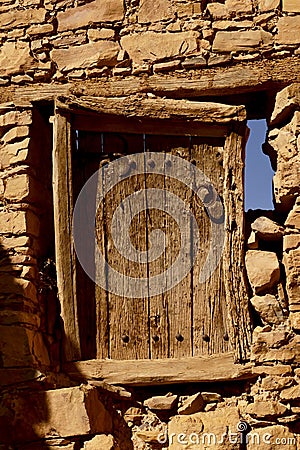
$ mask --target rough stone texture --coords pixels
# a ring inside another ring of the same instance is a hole
[[[282,128],[272,130],[269,134],[268,143],[276,154],[277,156],[277,169],[274,178],[274,186],[275,200],[277,207],[280,211],[289,211],[294,204],[295,198],[300,192],[299,184],[300,162],[299,158],[300,144],[300,137],[298,137],[300,125],[300,112],[296,111],[294,114],[291,122]]]
[[[281,309],[280,304],[274,295],[268,294],[262,296],[255,296],[250,299],[251,303],[255,309],[259,314],[263,322],[269,324],[277,324],[281,323],[284,319],[282,308]]]
[[[10,443],[15,442],[24,442],[34,440],[37,438],[54,438],[61,437],[78,436],[96,433],[110,432],[112,428],[112,423],[111,418],[99,398],[95,388],[81,386],[79,387],[50,390],[42,392],[22,393],[5,399],[5,404],[11,408],[11,414],[12,416],[8,430],[7,425],[1,431],[1,437]]]
[[[30,48],[28,42],[18,41],[16,42],[7,42],[3,44],[0,48],[0,76],[5,76],[19,73],[27,70],[34,69],[49,69],[48,65],[41,62],[35,61],[30,54]]]
[[[296,249],[299,247],[300,247],[300,233],[296,234],[291,234],[284,236],[283,241],[283,251],[286,252]]]
[[[13,212],[7,211],[0,211],[0,225],[1,233],[16,234],[28,234],[34,236],[39,236],[39,230],[40,224],[39,220],[35,214],[30,211],[18,211]]]
[[[287,119],[291,118],[295,110],[300,109],[300,83],[293,83],[277,93],[276,97],[276,101],[274,107],[271,118],[271,124],[272,126],[280,124],[280,126],[283,122],[288,121]]]
[[[28,9],[18,10],[17,9],[6,12],[0,14],[0,30],[9,29],[13,29],[17,27],[24,26],[28,26],[26,25],[31,24],[40,23],[46,20],[45,19],[46,11],[41,8],[37,9],[32,8]]]
[[[300,4],[298,0],[283,0],[282,5],[283,11],[290,12],[300,12]]]
[[[172,18],[174,16],[174,12],[171,0],[141,0],[138,12],[138,19],[139,23],[144,23],[155,22],[163,20]]]
[[[300,16],[291,17],[287,16],[279,19],[278,24],[278,34],[276,38],[277,43],[282,44],[300,44]]]
[[[98,41],[100,42],[90,43],[77,47],[65,49],[54,49],[51,53],[51,57],[56,64],[59,70],[63,72],[66,71],[70,71],[74,69],[88,68],[92,67],[110,66],[115,64],[117,60],[117,56],[120,49],[119,45],[110,41]]]
[[[283,237],[284,231],[284,227],[281,226],[275,222],[270,219],[266,217],[261,216],[254,221],[251,226],[252,230],[256,232],[259,238],[260,238],[267,241],[274,241],[279,240]]]
[[[213,19],[222,19],[227,18],[228,14],[227,8],[226,8],[224,4],[216,2],[214,3],[210,3],[207,5],[207,9]]]
[[[299,229],[300,231],[300,197],[298,197],[293,208],[289,214],[286,220],[285,225],[286,226],[293,228]]]
[[[124,14],[124,6],[122,0],[97,0],[80,7],[68,9],[64,12],[60,12],[57,16],[58,22],[58,31],[64,31],[76,29],[84,27],[92,23],[107,22],[122,21]]]
[[[295,386],[291,387],[287,389],[285,389],[281,392],[280,397],[283,401],[295,401],[300,400],[300,385],[298,384]]]
[[[287,278],[286,285],[287,290],[289,299],[289,305],[298,305],[300,311],[300,250],[299,248],[284,254],[283,261],[285,268]]]
[[[112,435],[98,435],[89,441],[85,443],[83,448],[86,450],[114,450],[114,439]]]
[[[152,397],[148,399],[143,404],[151,410],[172,410],[175,406],[178,400],[178,396],[176,395],[167,395],[165,396],[158,396]]]
[[[205,402],[201,394],[202,393],[197,393],[192,396],[188,397],[183,403],[181,407],[178,410],[178,414],[182,415],[183,414],[188,415],[192,414],[197,413],[203,410]]]
[[[257,30],[252,30],[250,31],[221,31],[217,32],[212,48],[214,52],[225,52],[246,51],[250,49],[254,49],[262,45],[268,45],[272,43],[272,34],[265,32]]]
[[[249,281],[253,290],[255,294],[265,293],[273,287],[279,282],[280,278],[280,274],[279,263],[276,254],[272,252],[251,250],[248,250],[246,254],[246,267]]]
[[[253,6],[252,4],[252,0],[226,0],[225,2],[225,6],[229,14],[240,14],[244,13],[247,14],[252,13]]]
[[[265,401],[258,399],[252,404],[249,404],[247,408],[246,407],[246,412],[252,416],[259,418],[268,419],[272,419],[276,417],[281,416],[287,411],[287,407],[277,401]]]
[[[200,450],[204,450],[210,447],[219,450],[226,448],[226,450],[235,450],[239,449],[239,444],[230,443],[228,437],[229,432],[235,433],[237,425],[239,422],[239,413],[236,407],[227,406],[214,411],[202,412],[187,416],[176,416],[170,420],[168,429],[169,435],[169,450],[182,450],[189,449],[194,447]],[[224,433],[228,436],[224,438],[224,443],[220,444],[219,441]],[[199,442],[197,442],[197,436],[199,436]],[[185,436],[181,436],[182,432]]]
[[[290,320],[292,329],[298,332],[300,331],[300,312],[296,312],[294,313],[290,313]]]
[[[258,0],[258,10],[262,12],[272,11],[273,10],[279,8],[280,4],[280,0]]]
[[[191,54],[197,52],[197,42],[198,32],[190,31],[178,33],[170,33],[160,34],[148,31],[142,34],[136,34],[125,36],[121,38],[121,45],[123,49],[125,49],[135,64],[141,64],[147,61],[155,61],[182,55],[182,56]]]
[[[297,439],[294,435],[287,427],[280,425],[275,425],[261,428],[256,428],[250,435],[249,443],[247,445],[247,450],[257,450],[258,448],[262,450],[274,450],[279,448],[283,448],[286,450],[297,450]]]

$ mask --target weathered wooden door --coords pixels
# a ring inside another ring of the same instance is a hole
[[[228,353],[235,349],[237,356],[244,357],[249,346],[249,317],[246,309],[247,299],[243,273],[243,144],[245,129],[245,118],[240,107],[205,105],[204,110],[195,101],[191,114],[195,118],[165,119],[166,111],[162,108],[164,120],[149,120],[143,115],[151,114],[150,110],[139,109],[142,120],[116,119],[117,114],[97,116],[70,108],[67,117],[70,132],[69,163],[71,173],[72,197],[68,204],[71,212],[85,184],[96,171],[110,170],[112,162],[127,156],[132,168],[133,155],[144,154],[148,164],[155,164],[145,156],[159,154],[168,162],[172,155],[205,175],[217,194],[222,208],[221,216],[215,218],[225,231],[224,256],[217,261],[210,261],[212,271],[204,280],[201,273],[209,254],[216,255],[218,246],[224,245],[213,238],[212,218],[207,205],[216,200],[214,193],[207,188],[204,204],[191,185],[187,186],[180,168],[170,176],[167,170],[136,172],[122,178],[106,192],[98,206],[95,218],[95,229],[97,244],[109,267],[121,274],[118,283],[126,285],[128,278],[148,280],[171,269],[180,251],[192,259],[190,270],[183,276],[172,275],[176,280],[169,288],[153,294],[151,288],[142,295],[123,295],[119,289],[109,289],[109,274],[106,285],[100,286],[89,277],[77,259],[72,263],[76,278],[75,316],[78,327],[81,359],[99,359],[128,360],[182,358]],[[188,213],[180,209],[183,203],[198,225],[199,239],[196,255],[192,251],[195,239],[192,225],[182,233],[178,217]],[[120,251],[115,240],[128,233],[128,254]],[[181,101],[172,101],[172,115],[187,114],[185,107],[178,112]],[[150,194],[157,189],[162,193],[156,204],[150,201]],[[94,195],[103,191],[103,180],[100,176]],[[163,251],[151,256],[157,243],[163,243]],[[136,213],[136,200],[139,196],[145,206]],[[126,208],[130,216],[126,223],[120,219]],[[130,258],[131,247],[141,256]],[[178,209],[170,204],[170,198],[178,201]],[[81,215],[86,218],[90,213],[82,207]],[[68,359],[79,359],[76,355]],[[119,219],[114,218],[117,210]]]

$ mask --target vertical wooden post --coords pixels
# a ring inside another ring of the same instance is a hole
[[[226,293],[226,299],[229,311],[229,319],[231,323],[229,327],[230,334],[237,361],[243,361],[249,359],[250,348],[251,344],[252,327],[249,310],[249,296],[247,286],[244,256],[244,242],[245,238],[244,231],[244,190],[243,186],[244,158],[244,145],[246,129],[246,125],[240,125],[237,130],[232,131],[226,140],[225,145],[224,157],[225,177],[224,191],[226,198],[225,204],[226,226],[226,237],[223,258],[225,270],[224,274]]]
[[[53,120],[53,187],[55,241],[56,262],[58,293],[61,306],[61,314],[64,324],[64,332],[63,341],[64,357],[66,361],[70,361],[79,360],[81,356],[80,345],[80,340],[77,309],[76,286],[75,253],[72,241],[72,215],[73,211],[72,192],[71,161],[71,126],[68,117],[57,110]]]

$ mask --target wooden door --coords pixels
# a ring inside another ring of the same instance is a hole
[[[186,203],[196,219],[201,235],[201,246],[192,270],[177,284],[170,290],[154,296],[148,295],[141,298],[133,298],[117,295],[95,285],[84,273],[81,267],[77,267],[79,272],[77,294],[83,299],[79,302],[82,334],[83,350],[89,357],[94,351],[97,358],[108,358],[124,360],[133,359],[149,359],[185,357],[223,353],[230,350],[228,327],[228,314],[225,296],[222,261],[209,279],[204,282],[199,282],[199,275],[207,256],[211,238],[211,224],[207,212],[193,191],[174,178],[155,174],[142,174],[130,177],[116,186],[107,194],[98,211],[96,222],[98,242],[107,259],[108,264],[125,276],[148,278],[163,272],[172,265],[180,249],[181,242],[180,231],[175,220],[160,207],[147,210],[132,218],[130,233],[132,243],[139,251],[147,251],[151,246],[151,235],[154,230],[161,230],[166,234],[167,244],[164,253],[156,260],[143,263],[130,261],[120,254],[114,245],[111,231],[113,216],[120,203],[134,192],[143,191],[146,199],[148,189],[161,189],[172,193]],[[78,131],[77,148],[73,153],[73,178],[75,199],[86,181],[96,170],[119,157],[139,152],[156,152],[175,155],[188,161],[202,171],[211,181],[221,197],[223,193],[224,176],[223,157],[225,138],[203,138],[195,136],[162,135],[117,133],[101,133]],[[93,336],[96,332],[96,341],[94,345]],[[94,310],[95,320],[91,319]]]

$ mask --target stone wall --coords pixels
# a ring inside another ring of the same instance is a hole
[[[241,449],[249,431],[247,449],[299,449],[300,413],[300,279],[300,218],[299,165],[300,131],[300,85],[294,84],[282,90],[271,85],[270,98],[278,91],[275,104],[270,104],[269,129],[264,151],[269,155],[274,169],[274,212],[254,211],[246,215],[249,230],[245,242],[247,267],[255,327],[251,355],[252,378],[248,381],[125,389],[98,381],[76,382],[61,371],[61,338],[63,331],[56,289],[54,257],[51,170],[52,132],[49,118],[53,112],[53,91],[47,98],[47,89],[61,87],[67,81],[78,81],[79,90],[89,79],[96,94],[101,81],[125,78],[155,81],[160,73],[171,82],[173,78],[198,81],[202,75],[213,73],[215,66],[242,66],[239,81],[256,60],[267,67],[267,61],[298,61],[300,40],[300,3],[296,0],[228,0],[220,2],[168,0],[98,0],[89,2],[68,0],[2,0],[0,7],[0,71],[1,97],[5,98],[17,85],[35,83],[43,88],[43,100],[38,104],[18,97],[18,90],[12,101],[0,104],[0,290],[1,294],[0,323],[0,450],[81,449],[96,450],[207,449]],[[215,97],[222,102],[222,86],[227,85],[227,95],[232,79],[224,77]]]
[[[1,2],[0,10],[0,81],[1,85],[32,83],[44,81],[57,81],[91,79],[113,75],[122,77],[174,71],[178,71],[184,76],[189,76],[189,70],[208,68],[220,65],[233,65],[239,62],[281,58],[299,54],[300,34],[300,6],[296,0],[225,0],[219,2],[170,0],[102,0],[96,1],[48,0],[26,0],[18,1],[9,0]]]

